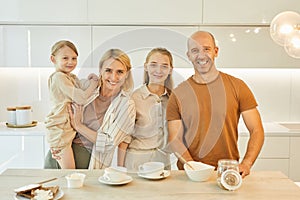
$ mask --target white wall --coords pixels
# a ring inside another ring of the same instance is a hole
[[[47,86],[47,78],[54,69],[49,60],[50,48],[57,40],[66,39],[73,41],[79,49],[78,77],[83,77],[90,71],[97,73],[97,63],[103,52],[110,48],[120,48],[127,52],[131,58],[134,69],[135,86],[139,86],[142,78],[141,68],[147,52],[153,47],[162,46],[168,48],[174,55],[176,69],[174,75],[177,84],[192,74],[193,70],[185,55],[187,37],[193,32],[200,29],[211,31],[216,37],[220,50],[217,65],[221,70],[240,77],[247,82],[254,92],[264,121],[300,121],[300,60],[289,57],[280,46],[276,45],[269,37],[269,24],[274,16],[280,12],[287,10],[300,11],[300,0],[257,0],[247,1],[229,0],[225,1],[221,0],[154,0],[150,1],[134,0],[125,1],[121,0],[110,1],[88,0],[50,0],[9,0],[0,0],[0,90],[1,94],[0,103],[0,121],[6,121],[6,106],[29,104],[33,106],[33,115],[36,120],[42,121],[49,110],[49,104]]]

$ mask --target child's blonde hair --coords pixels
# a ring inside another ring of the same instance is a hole
[[[78,57],[78,53],[77,49],[73,43],[69,41],[66,40],[62,40],[57,42],[52,46],[51,51],[51,55],[54,56],[56,55],[57,51],[65,46],[66,46],[72,49],[76,54]]]

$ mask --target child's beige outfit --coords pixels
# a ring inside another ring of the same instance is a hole
[[[94,98],[94,93],[90,96],[83,90],[81,88],[85,88],[79,80],[74,74],[67,74],[60,72],[55,72],[48,78],[48,85],[50,96],[50,100],[52,104],[51,112],[46,117],[45,123],[47,130],[47,140],[50,145],[50,148],[57,149],[61,150],[60,154],[62,154],[65,147],[72,144],[72,140],[74,139],[76,132],[71,126],[68,111],[68,105],[73,102],[74,102],[80,105],[85,105]],[[86,82],[85,84],[90,84]]]
[[[165,169],[170,169],[170,155],[166,149],[167,145],[168,137],[167,123],[166,118],[166,109],[169,96],[166,90],[163,95],[159,96],[150,92],[146,85],[144,85],[137,89],[136,89],[132,95],[132,98],[134,101],[136,109],[135,130],[132,136],[132,140],[127,149],[125,160],[125,166],[129,172],[137,172],[140,165],[146,162],[163,162],[165,165]]]

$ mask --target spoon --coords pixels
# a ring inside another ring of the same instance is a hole
[[[38,189],[38,188],[42,187],[42,184],[45,183],[58,179],[59,178],[52,178],[47,180],[46,180],[36,183],[26,185],[18,188],[14,190],[17,193],[21,192],[26,193],[28,191],[30,191],[34,189]]]
[[[56,178],[53,178],[39,182],[36,184],[41,184],[46,183],[57,179],[59,178],[54,177]]]
[[[173,153],[177,156],[175,157],[178,157],[183,163],[187,165],[190,169],[195,170],[192,165],[185,160],[178,152]]]

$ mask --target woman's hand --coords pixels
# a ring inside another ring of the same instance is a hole
[[[83,113],[83,109],[82,106],[81,106],[77,104],[73,103],[68,106],[68,110],[70,119],[70,122],[73,128],[78,132],[79,132],[79,128],[82,124]]]
[[[87,139],[93,143],[96,143],[97,136],[97,132],[89,128],[84,124],[82,123],[83,115],[83,111],[84,111],[83,107],[74,103],[72,103],[72,104],[68,106],[68,110],[70,119],[71,125],[75,130],[76,132],[81,134],[82,135]]]

